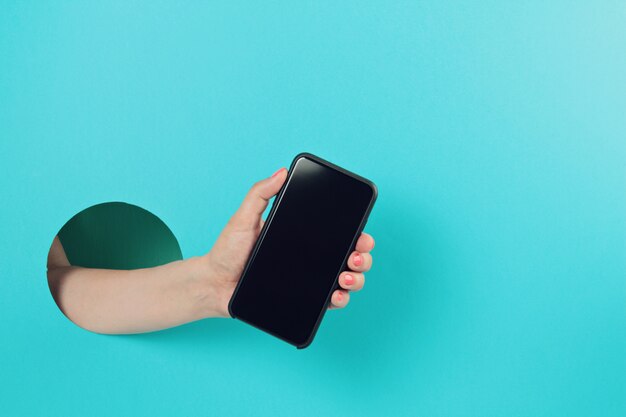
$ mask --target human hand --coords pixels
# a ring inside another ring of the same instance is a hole
[[[267,206],[270,199],[277,194],[288,176],[286,168],[282,168],[273,175],[254,184],[247,194],[240,207],[229,220],[210,251],[203,258],[209,271],[206,275],[212,294],[206,298],[213,303],[211,310],[215,316],[230,317],[228,310],[228,303],[240,278],[251,251],[263,227],[264,221],[261,217]],[[362,233],[357,242],[356,250],[351,253],[348,263],[349,270],[340,273],[339,282],[341,289],[334,290],[329,308],[334,309],[345,307],[349,303],[350,292],[359,291],[363,287],[365,278],[364,273],[372,267],[372,257],[370,253],[374,246],[374,239],[368,233]]]

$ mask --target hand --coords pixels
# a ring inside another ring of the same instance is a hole
[[[213,314],[224,317],[230,317],[228,310],[228,303],[241,276],[247,260],[265,222],[261,217],[267,206],[270,199],[277,194],[287,177],[287,170],[283,167],[270,177],[255,183],[246,196],[240,207],[230,219],[218,238],[210,252],[204,256],[208,268],[210,272],[206,275],[210,281],[213,305]],[[349,303],[350,292],[359,291],[363,287],[365,278],[363,273],[370,269],[372,264],[372,257],[370,253],[374,246],[374,239],[369,234],[363,233],[359,238],[355,250],[350,256],[348,263],[350,270],[340,273],[339,283],[342,288],[334,291],[329,308],[333,309],[345,307]]]

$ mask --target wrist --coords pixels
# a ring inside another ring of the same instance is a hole
[[[188,278],[188,298],[193,310],[195,320],[214,317],[229,317],[228,311],[224,311],[221,293],[217,288],[210,262],[210,258],[205,255],[188,258],[185,261],[189,269]]]
[[[185,260],[189,265],[190,270],[189,291],[189,297],[198,319],[217,317],[222,318],[231,318],[230,314],[228,310],[228,304],[230,295],[225,287],[221,285],[212,263],[210,252],[204,255],[193,257]]]

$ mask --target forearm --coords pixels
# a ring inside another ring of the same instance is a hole
[[[49,269],[48,276],[50,286],[57,303],[64,313],[76,324],[88,330],[99,333],[138,333],[164,329],[208,317],[223,316],[215,302],[219,298],[210,284],[210,270],[206,257],[195,257],[152,268],[129,270],[118,270],[96,269],[66,266]]]

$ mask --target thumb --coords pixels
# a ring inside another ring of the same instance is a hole
[[[281,168],[271,176],[255,183],[248,192],[241,205],[231,220],[239,227],[244,228],[253,228],[258,226],[260,222],[261,216],[267,207],[269,200],[278,193],[287,177],[287,169]]]

